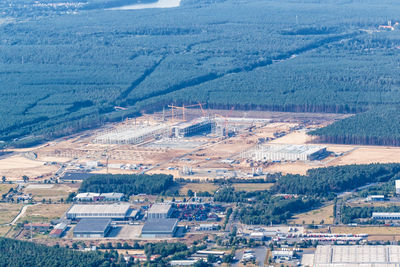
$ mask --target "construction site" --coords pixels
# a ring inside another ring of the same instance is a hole
[[[70,172],[128,174],[137,173],[164,173],[187,179],[221,179],[228,178],[249,179],[275,173],[290,173],[305,174],[307,169],[353,163],[394,162],[399,158],[393,156],[400,152],[400,148],[382,147],[368,147],[344,145],[328,145],[314,144],[307,132],[313,129],[327,125],[348,115],[338,114],[292,113],[259,111],[205,110],[200,103],[196,105],[179,107],[172,105],[164,111],[105,125],[98,129],[86,131],[66,138],[62,138],[34,148],[9,150],[7,155],[0,159],[0,171],[10,180],[20,180],[23,174],[34,180],[57,179]]]

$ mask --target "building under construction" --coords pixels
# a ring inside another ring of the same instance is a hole
[[[107,132],[96,137],[92,142],[103,144],[138,144],[158,137],[163,135],[168,134],[170,128],[166,125],[160,124],[161,125],[139,127],[128,126],[121,129],[115,129]]]
[[[255,161],[270,161],[274,162],[285,161],[307,161],[320,159],[326,157],[327,154],[326,147],[313,145],[257,145],[257,146],[249,150],[242,153],[243,158],[251,159]]]
[[[187,137],[203,133],[211,133],[213,127],[215,123],[213,120],[206,118],[200,118],[199,120],[195,120],[188,122],[184,122],[177,125],[172,128],[172,136],[178,138]]]

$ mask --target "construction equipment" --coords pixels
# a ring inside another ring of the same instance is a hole
[[[201,102],[197,103],[199,104],[187,105],[188,106],[182,105],[182,107],[173,105],[168,105],[169,108],[171,108],[172,121],[174,121],[175,117],[174,116],[174,109],[177,109],[182,110],[182,120],[185,121],[186,121],[185,110],[190,107],[192,107],[199,106],[201,109],[204,116],[205,113],[202,107],[202,105],[205,103],[199,103]]]

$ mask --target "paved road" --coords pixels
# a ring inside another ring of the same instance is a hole
[[[17,221],[18,221],[20,217],[24,216],[24,215],[26,211],[29,206],[34,206],[32,205],[27,205],[23,206],[19,214],[14,218],[10,224],[11,225],[15,225]],[[38,204],[34,204],[34,205],[38,205],[41,203],[36,203]]]

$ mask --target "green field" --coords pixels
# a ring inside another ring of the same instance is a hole
[[[183,0],[180,8],[118,11],[104,9],[106,3],[115,6],[122,1],[89,0],[85,1],[71,0],[69,6],[52,7],[25,0],[5,0],[0,3],[0,33],[2,37],[0,45],[0,102],[13,104],[0,106],[0,140],[20,146],[24,146],[67,134],[145,112],[160,110],[173,102],[177,104],[204,102],[208,108],[262,109],[266,110],[353,113],[363,112],[375,106],[395,107],[400,101],[399,63],[400,29],[389,31],[377,31],[379,25],[400,20],[400,4],[393,0],[374,1],[370,0],[348,1],[325,0],[317,1],[289,0]],[[383,124],[385,140],[398,145],[400,125]],[[358,138],[365,126],[354,129],[354,136],[348,143],[363,139],[362,143],[386,144],[387,141]],[[114,106],[127,107],[125,111],[115,111]],[[368,121],[366,129],[372,129],[373,121]],[[333,142],[341,142],[339,138],[327,138]],[[394,113],[382,113],[385,118]],[[47,1],[62,4],[60,0]],[[366,121],[360,118],[357,123]],[[367,132],[368,137],[375,134]]]

